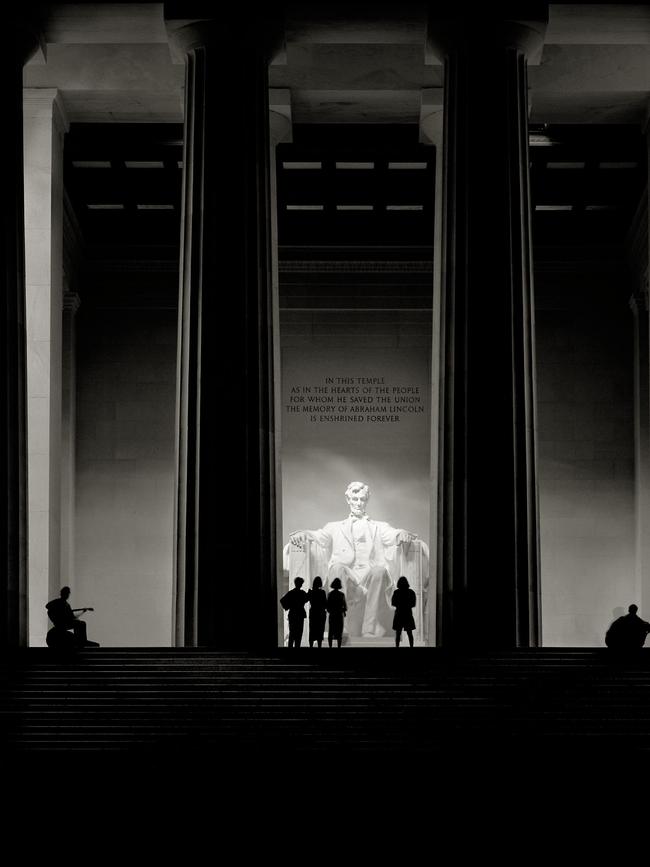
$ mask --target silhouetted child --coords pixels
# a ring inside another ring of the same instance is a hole
[[[605,643],[610,649],[622,651],[633,651],[643,647],[646,637],[650,631],[650,623],[643,620],[637,614],[638,606],[631,604],[628,609],[628,614],[617,618],[608,629],[605,638]]]
[[[327,611],[327,596],[325,592],[322,588],[322,580],[320,576],[315,576],[312,587],[307,594],[310,606],[309,615],[309,640],[310,648],[316,641],[319,648],[322,647]]]
[[[345,594],[341,591],[342,583],[339,578],[335,578],[332,582],[331,587],[332,588],[327,598],[327,610],[329,614],[328,635],[328,643],[331,648],[335,639],[339,648],[341,647],[344,620],[347,609]]]
[[[402,630],[406,630],[408,637],[410,646],[414,647],[413,630],[416,628],[412,611],[416,604],[416,593],[410,588],[408,580],[405,576],[401,576],[398,580],[397,585],[397,589],[393,592],[391,600],[391,605],[396,608],[393,621],[393,628],[395,631],[395,646],[399,648]]]
[[[68,602],[70,594],[70,588],[66,586],[60,590],[60,598],[51,601],[46,604],[48,615],[55,627],[48,632],[46,640],[48,646],[64,646],[70,643],[67,634],[68,630],[73,630],[74,638],[71,643],[78,647],[99,646],[99,644],[88,640],[86,623],[78,619],[80,613],[95,610],[89,607],[76,609],[72,609]]]
[[[306,615],[304,607],[308,600],[308,594],[301,588],[305,581],[300,577],[294,578],[294,589],[289,591],[280,599],[280,603],[284,609],[288,611],[289,631],[289,640],[288,644],[289,648],[294,647],[300,647]]]

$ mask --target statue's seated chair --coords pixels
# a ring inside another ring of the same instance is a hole
[[[398,578],[402,575],[406,577],[411,588],[415,591],[417,603],[413,613],[416,625],[416,632],[420,639],[424,639],[426,592],[429,574],[429,547],[421,540],[417,539],[406,545],[396,546],[394,559],[387,562],[387,569],[391,578],[392,590],[396,588]],[[328,576],[328,560],[321,546],[307,539],[302,547],[288,543],[283,550],[285,568],[288,569],[288,588],[292,587],[294,578],[300,576],[306,581],[302,589],[309,590],[316,575],[322,577],[324,590],[329,593]],[[349,606],[344,629],[350,636],[360,636],[364,614],[364,603]]]

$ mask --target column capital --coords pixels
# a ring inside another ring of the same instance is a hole
[[[427,22],[427,52],[438,58],[443,59],[455,50],[463,50],[478,54],[505,48],[514,48],[524,54],[530,63],[539,63],[548,21],[548,3],[529,3],[514,5],[510,10],[507,5],[499,11],[474,13],[459,11],[457,4],[446,10],[437,5],[431,7]]]
[[[282,142],[290,142],[292,139],[292,117],[291,94],[290,89],[280,88],[269,88],[269,128],[271,143],[273,147]]]
[[[222,50],[227,46],[239,46],[250,45],[262,49],[267,55],[269,60],[284,48],[284,19],[282,13],[272,4],[262,12],[252,13],[248,7],[237,12],[221,13],[215,18],[214,5],[201,2],[164,2],[165,24],[171,49],[175,59],[181,60],[192,51],[212,45],[219,46]]]
[[[443,126],[444,88],[425,88],[421,90],[420,115],[419,125],[420,133],[420,143],[442,146]]]
[[[69,122],[64,102],[60,92],[57,88],[23,88],[23,117],[28,118],[51,117],[60,134],[65,134],[69,129]]]

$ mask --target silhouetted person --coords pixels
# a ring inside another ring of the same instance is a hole
[[[310,606],[309,615],[309,640],[310,648],[316,641],[319,648],[322,647],[327,611],[327,596],[325,592],[322,588],[322,580],[320,576],[315,576],[312,587],[307,594]]]
[[[327,610],[329,614],[328,637],[329,646],[331,648],[335,639],[339,648],[341,647],[344,620],[347,609],[345,594],[341,591],[342,583],[338,577],[331,582],[331,590],[327,597]]]
[[[289,591],[281,598],[280,602],[283,608],[288,611],[289,629],[289,648],[294,647],[300,647],[306,615],[305,606],[308,600],[308,594],[300,588],[305,582],[300,576],[294,579],[294,589]]]
[[[650,623],[643,620],[637,614],[638,606],[631,604],[628,609],[628,614],[617,618],[608,629],[605,638],[605,643],[610,649],[622,651],[633,651],[643,647],[646,637],[650,631]]]
[[[71,644],[68,630],[73,630],[74,635],[72,645],[78,647],[99,646],[98,642],[88,641],[86,623],[78,618],[80,614],[94,609],[89,607],[76,609],[72,609],[68,602],[70,594],[70,588],[66,586],[61,589],[59,598],[46,603],[49,618],[55,626],[48,631],[46,639],[48,646],[66,646]]]
[[[410,588],[408,580],[405,576],[401,576],[398,580],[397,585],[397,589],[393,592],[391,600],[391,605],[396,608],[393,620],[393,628],[395,631],[395,646],[399,648],[402,630],[405,630],[408,636],[410,647],[414,646],[413,632],[415,625],[412,609],[416,606],[416,593]]]

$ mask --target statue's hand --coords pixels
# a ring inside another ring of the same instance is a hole
[[[302,548],[305,544],[307,537],[305,531],[300,531],[290,534],[290,541],[292,545]]]
[[[411,532],[406,530],[400,530],[397,537],[397,544],[409,544],[418,538],[417,534]]]

